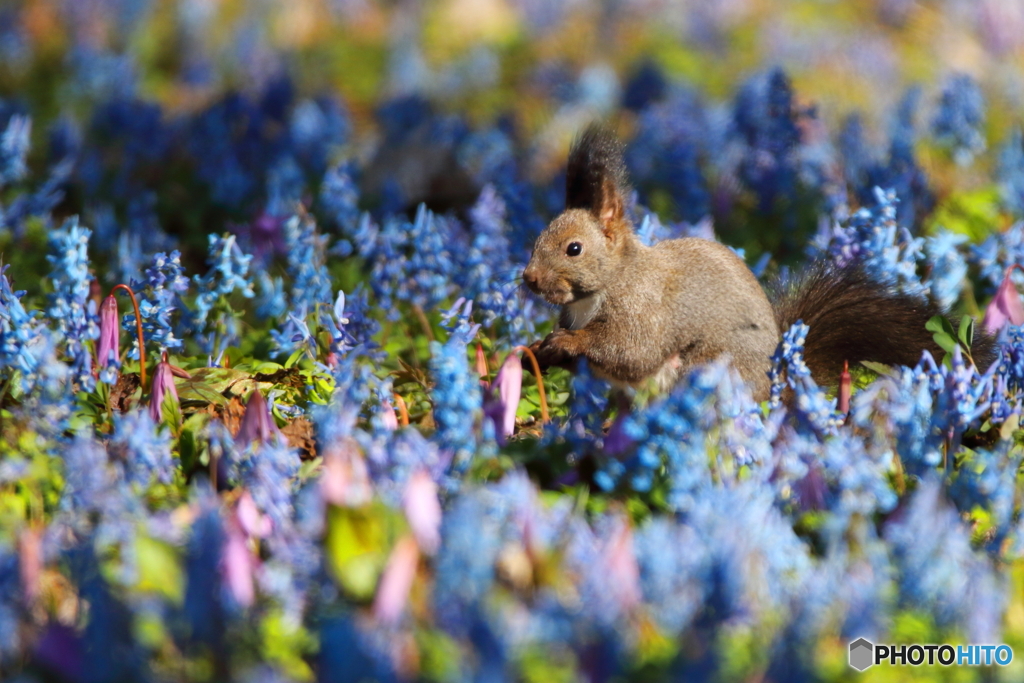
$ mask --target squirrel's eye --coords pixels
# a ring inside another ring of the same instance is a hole
[[[576,256],[582,253],[583,247],[581,243],[577,242],[573,242],[568,245],[566,252],[567,256]]]

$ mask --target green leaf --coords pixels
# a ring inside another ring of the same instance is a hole
[[[158,594],[167,598],[176,604],[181,604],[184,592],[183,574],[178,555],[170,545],[140,534],[135,541],[135,554],[138,580],[137,589]]]
[[[325,550],[331,572],[343,590],[356,600],[369,600],[373,596],[379,576],[383,569],[392,546],[397,536],[398,522],[391,510],[379,504],[355,508],[331,507],[328,516]]]
[[[181,467],[184,472],[191,472],[193,468],[197,463],[199,454],[194,432],[188,429],[183,429],[179,442],[179,456]]]
[[[972,317],[968,315],[964,315],[961,320],[958,332],[959,340],[969,352],[972,346],[974,331],[974,321]]]
[[[940,332],[933,335],[933,339],[938,346],[948,353],[952,353],[953,351],[958,345],[956,339],[951,335],[944,332]]]
[[[955,332],[949,320],[943,315],[935,315],[925,325],[926,329],[935,333],[945,333],[952,337],[956,336]]]
[[[305,348],[300,346],[297,350],[292,353],[286,361],[285,368],[290,368],[294,366],[298,363],[302,356],[305,352]]]
[[[298,681],[312,681],[316,676],[305,659],[317,650],[318,642],[300,623],[295,623],[284,615],[283,610],[274,610],[261,620],[259,624],[262,638],[262,648],[261,653],[290,679]]]
[[[184,407],[189,407],[204,406],[210,404],[221,406],[227,405],[227,399],[212,386],[203,382],[187,381],[178,387],[179,399]]]
[[[161,405],[161,410],[162,420],[171,430],[172,434],[176,435],[180,434],[183,422],[183,418],[179,401],[168,391],[164,396]]]
[[[861,365],[880,376],[894,376],[894,372],[891,366],[876,362],[870,361],[860,361]]]

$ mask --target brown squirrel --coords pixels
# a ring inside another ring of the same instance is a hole
[[[783,331],[799,319],[809,326],[804,352],[805,361],[819,385],[837,383],[844,362],[873,361],[890,365],[916,365],[925,349],[940,359],[942,352],[924,326],[931,317],[943,313],[932,301],[900,293],[869,278],[857,263],[842,267],[819,262],[788,283],[774,283],[767,295],[747,265],[725,245],[698,238],[672,239],[648,248],[637,237],[624,208],[628,185],[620,141],[604,129],[593,124],[574,142],[568,159],[566,209],[540,234],[523,277],[527,287],[561,309],[557,329],[531,346],[542,367],[567,366],[584,356],[595,374],[620,385],[638,386],[653,380],[660,390],[668,390],[691,368],[727,353],[758,401],[768,399],[770,361]],[[977,337],[972,356],[983,371],[994,357],[992,339]]]

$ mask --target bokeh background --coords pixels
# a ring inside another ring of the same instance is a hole
[[[0,0],[0,679],[24,683],[116,681],[773,681],[1007,681],[1024,679],[1022,658],[1005,668],[876,667],[861,675],[846,666],[848,642],[1010,643],[1024,659],[1024,529],[1021,525],[1024,391],[1024,331],[1012,305],[1024,268],[1024,3],[1019,0],[438,0]],[[763,281],[815,260],[860,261],[877,283],[986,321],[999,336],[997,365],[980,369],[948,330],[949,356],[909,368],[853,367],[853,402],[838,413],[834,388],[818,387],[801,362],[801,327],[787,331],[770,374],[777,393],[788,387],[796,402],[756,404],[723,362],[699,369],[667,397],[641,392],[632,410],[608,402],[608,387],[585,371],[524,374],[518,348],[551,331],[554,312],[519,287],[534,238],[564,206],[565,157],[575,134],[600,120],[621,136],[634,189],[628,208],[645,243],[692,234],[732,245]],[[129,300],[105,298],[120,283],[138,292],[147,362],[141,362]]]
[[[410,3],[192,1],[86,2],[8,2],[2,12],[0,83],[6,113],[32,113],[32,168],[55,162],[75,145],[83,147],[60,211],[84,216],[105,248],[122,228],[144,237],[143,251],[177,243],[192,262],[206,247],[202,235],[225,221],[248,224],[300,173],[314,194],[327,164],[352,159],[366,177],[359,178],[364,208],[384,202],[386,179],[405,163],[390,200],[412,208],[421,201],[438,210],[468,207],[503,153],[512,158],[515,178],[551,188],[551,197],[532,197],[547,216],[558,208],[560,174],[569,142],[588,120],[607,120],[630,142],[630,164],[643,202],[666,219],[696,223],[708,214],[731,245],[784,250],[778,258],[790,260],[818,215],[852,191],[851,205],[870,200],[870,186],[899,175],[915,196],[903,198],[900,212],[927,229],[944,210],[964,209],[953,195],[991,189],[1001,147],[1011,139],[1021,110],[1024,9],[1012,0],[833,2],[507,2],[495,0]],[[759,169],[744,148],[769,134],[758,123],[772,69],[784,69],[794,108],[790,180]],[[784,206],[791,181],[814,201],[794,212]],[[790,222],[788,243],[770,234],[778,221]],[[469,140],[496,128],[503,139]],[[400,161],[412,149],[423,158]]]

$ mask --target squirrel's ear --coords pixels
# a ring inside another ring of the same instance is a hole
[[[613,226],[618,226],[624,223],[625,215],[624,201],[618,189],[612,181],[605,179],[602,184],[595,213],[605,227],[606,231]]]
[[[609,237],[618,232],[631,229],[625,219],[625,197],[628,186],[621,144],[611,132],[597,124],[591,124],[573,144],[568,160],[566,209],[581,208],[591,211],[601,222]]]

